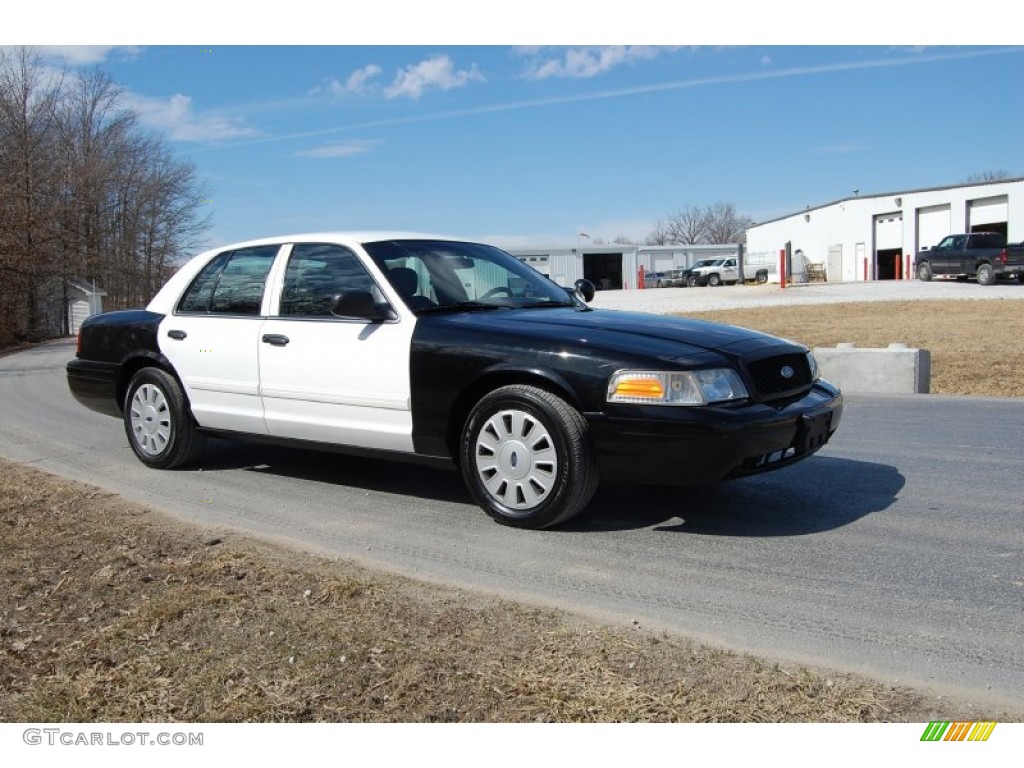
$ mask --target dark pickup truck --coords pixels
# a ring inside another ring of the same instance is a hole
[[[949,235],[933,248],[918,252],[915,259],[917,279],[928,281],[936,275],[954,276],[963,279],[975,277],[980,285],[992,285],[1002,278],[1024,278],[1024,243],[1008,245],[1004,234],[993,232],[975,232],[977,233]]]

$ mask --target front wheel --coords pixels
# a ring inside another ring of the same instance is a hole
[[[687,283],[686,283],[688,287],[698,287],[698,278],[694,276],[690,276],[692,277],[687,278]]]
[[[719,286],[722,282],[721,277],[717,274],[712,274],[708,276],[708,285],[714,287]]]
[[[932,270],[928,262],[923,262],[917,265],[917,275],[919,280],[924,281],[931,281],[933,276]]]
[[[204,441],[188,409],[186,398],[176,379],[162,369],[147,367],[137,372],[129,382],[123,410],[124,427],[130,444],[137,457],[146,465],[157,468],[171,468],[194,461],[202,450]]]
[[[461,468],[466,484],[477,503],[497,522],[516,527],[538,529],[564,522],[584,508],[597,489],[598,475],[586,421],[578,411],[561,398],[545,390],[530,385],[509,385],[495,390],[482,398],[471,412],[463,430]]]

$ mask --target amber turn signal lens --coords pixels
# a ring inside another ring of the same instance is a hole
[[[652,378],[636,378],[632,379],[623,379],[618,382],[615,391],[615,395],[622,397],[635,397],[656,399],[660,399],[664,397],[665,391],[662,384],[658,379]]]

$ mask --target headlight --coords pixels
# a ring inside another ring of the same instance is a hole
[[[735,370],[724,368],[679,372],[637,371],[620,371],[614,374],[609,381],[607,396],[608,402],[643,404],[656,404],[694,406],[747,398],[749,394]]]
[[[812,352],[808,351],[806,355],[812,381],[818,381],[820,378],[820,373],[818,365]]]

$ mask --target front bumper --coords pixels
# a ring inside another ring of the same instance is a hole
[[[777,469],[808,457],[825,445],[838,427],[842,417],[843,401],[840,390],[821,380],[799,400],[773,405],[753,402],[696,408],[665,406],[643,406],[587,415],[602,477],[612,481],[675,485],[704,484]]]

